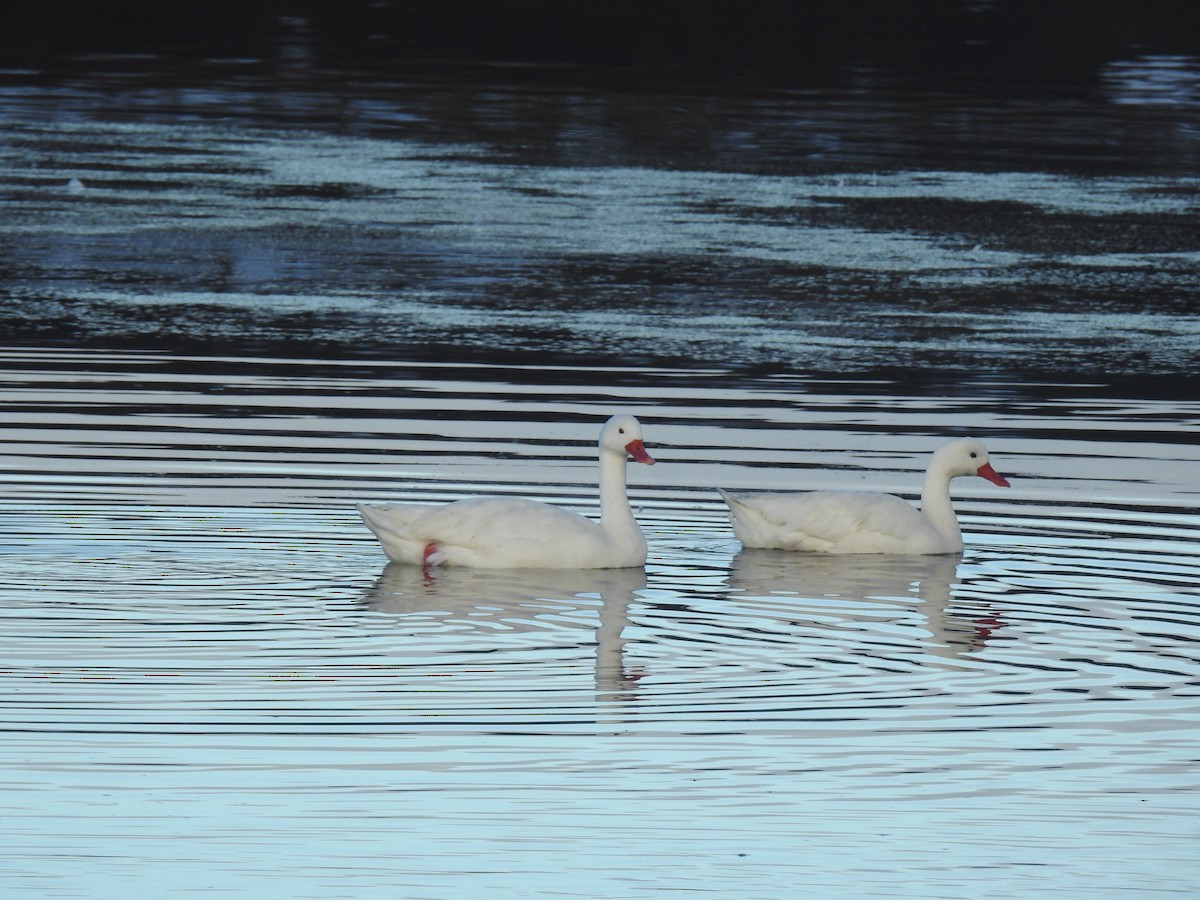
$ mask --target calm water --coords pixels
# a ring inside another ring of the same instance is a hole
[[[818,91],[743,86],[710,95],[679,74],[653,88],[596,83],[594,73],[490,74],[446,63],[384,79],[375,68],[334,74],[304,54],[304,22],[288,21],[277,61],[213,59],[181,74],[165,58],[111,55],[92,65],[12,68],[0,104],[0,286],[0,479],[1,816],[0,883],[11,896],[404,897],[786,896],[1077,897],[1193,896],[1200,887],[1197,741],[1200,716],[1200,429],[1195,56],[1136,53],[1097,64],[1091,86],[1027,97],[938,96],[862,66]],[[644,572],[420,572],[391,566],[352,510],[357,500],[450,500],[485,492],[527,495],[595,513],[595,436],[612,411],[636,413],[659,466],[630,468],[630,494],[651,546]],[[867,560],[741,551],[712,488],[852,487],[916,494],[929,452],[958,433],[983,438],[1011,489],[961,479],[954,488],[968,546],[961,557]]]

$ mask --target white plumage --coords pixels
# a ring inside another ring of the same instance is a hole
[[[719,491],[729,507],[735,536],[747,547],[844,554],[931,554],[960,552],[963,547],[961,533],[949,494],[950,481],[957,476],[978,475],[1004,487],[1009,483],[991,467],[987,450],[979,440],[963,438],[944,445],[935,452],[926,472],[919,510],[895,495],[847,491],[819,491],[804,493],[738,493]]]
[[[416,566],[447,565],[485,568],[599,569],[644,566],[647,554],[646,540],[631,511],[626,492],[625,468],[627,456],[647,465],[655,463],[644,448],[640,423],[631,415],[614,415],[602,428],[599,444],[600,467],[599,480],[601,515],[599,522],[558,507],[525,498],[475,498],[438,506],[408,504],[358,505],[359,512],[392,561]]]

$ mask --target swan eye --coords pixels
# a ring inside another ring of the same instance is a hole
[[[626,431],[622,428],[620,428],[617,430],[620,432],[618,433],[623,435],[625,432]]]
[[[969,456],[973,459],[977,458],[978,454],[975,452],[971,452]]]

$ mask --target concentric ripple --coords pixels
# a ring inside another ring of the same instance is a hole
[[[1189,445],[1139,443],[1137,464],[1155,477],[1132,485],[1100,419],[1046,450],[1042,434],[1059,427],[1056,405],[1026,410],[1017,433],[968,400],[864,404],[821,384],[746,384],[715,399],[708,373],[673,373],[667,398],[609,371],[596,395],[559,403],[571,374],[547,369],[532,394],[517,370],[480,392],[464,371],[362,364],[318,370],[288,361],[164,360],[144,354],[7,356],[9,395],[36,379],[41,417],[10,406],[0,416],[8,497],[0,507],[0,730],[16,828],[0,859],[47,860],[63,847],[108,847],[88,870],[103,883],[163,878],[202,841],[224,855],[209,881],[235,890],[268,873],[294,897],[337,891],[314,858],[346,860],[355,894],[411,880],[439,894],[453,866],[430,863],[467,841],[498,892],[520,890],[512,851],[553,832],[578,866],[619,869],[635,884],[712,889],[671,860],[734,854],[786,895],[797,840],[824,850],[804,871],[831,891],[846,873],[883,893],[892,873],[931,867],[915,835],[932,836],[948,866],[939,884],[965,893],[975,865],[1056,867],[1055,883],[1115,897],[1089,880],[1088,847],[1116,839],[1132,851],[1105,868],[1167,892],[1183,883],[1195,797],[1194,737],[1200,706],[1200,521],[1189,506]],[[447,501],[485,491],[532,496],[595,515],[594,433],[614,407],[639,413],[658,466],[630,468],[630,494],[651,546],[646,569],[588,572],[423,571],[389,564],[352,509],[357,499]],[[913,495],[925,454],[939,439],[918,424],[945,416],[969,419],[1015,487],[955,484],[967,545],[961,556],[906,559],[817,557],[740,548],[711,484],[872,487]],[[206,398],[236,364],[240,393],[212,409]],[[7,883],[28,893],[39,876],[19,867]],[[310,388],[337,377],[338,405]],[[571,880],[562,890],[586,897],[588,886]],[[413,390],[437,403],[407,405]]]

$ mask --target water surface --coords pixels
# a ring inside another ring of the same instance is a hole
[[[1194,511],[1195,443],[1111,441],[1110,423],[1163,413],[1144,402],[1098,412],[1067,442],[1052,403],[1018,417],[968,402],[841,395],[822,385],[766,383],[712,394],[717,373],[658,372],[651,387],[624,371],[592,370],[588,387],[570,384],[576,373],[509,371],[354,363],[338,374],[319,362],[9,351],[5,360],[4,642],[7,664],[8,880],[15,890],[90,896],[136,885],[172,891],[181,866],[221,891],[283,890],[295,896],[450,890],[470,865],[469,886],[522,894],[697,891],[752,878],[754,897],[788,892],[801,873],[821,892],[852,877],[864,894],[895,894],[898,876],[949,894],[973,890],[980,865],[1003,872],[996,895],[1020,894],[1051,879],[1065,891],[1117,896],[1134,877],[1153,893],[1184,891],[1193,874],[1199,522]],[[651,546],[645,572],[431,573],[389,565],[350,507],[356,499],[446,499],[494,491],[542,497],[594,515],[594,443],[599,421],[613,407],[641,414],[659,466],[631,470],[631,493]],[[963,557],[855,561],[740,550],[708,484],[883,487],[912,495],[939,419],[988,434],[1009,492],[980,481],[957,490],[968,542]],[[67,854],[67,874],[47,875],[42,866]]]
[[[381,897],[794,896],[1035,897],[1187,896],[1196,890],[1200,565],[1195,96],[1196,55],[1167,42],[1063,56],[1040,89],[989,66],[956,81],[879,49],[833,45],[819,78],[797,67],[775,82],[754,69],[637,62],[619,69],[534,60],[502,66],[448,59],[348,65],[316,22],[291,17],[242,54],[66,53],[13,63],[0,96],[0,329],[0,646],[4,652],[0,880],[11,895]],[[423,572],[390,565],[352,509],[361,500],[443,501],[484,493],[532,496],[595,516],[595,437],[615,410],[640,416],[656,467],[630,467],[630,496],[650,543],[646,569],[605,572]],[[984,439],[1011,489],[963,478],[953,489],[967,541],[961,556],[894,560],[819,558],[741,549],[712,488],[864,488],[915,498],[929,453],[961,433]]]

